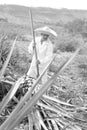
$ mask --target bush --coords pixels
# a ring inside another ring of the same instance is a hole
[[[27,53],[22,52],[22,50],[20,51],[24,54],[20,54],[19,49],[19,48],[15,46],[14,50],[12,54],[11,58],[7,67],[7,69],[10,69],[8,70],[10,71],[6,72],[8,71],[5,72],[8,73],[8,76],[10,74],[8,72],[15,73],[23,74],[26,73],[29,67],[29,57],[25,54]],[[0,69],[1,69],[3,65],[6,60],[7,57],[10,51],[11,47],[13,43],[13,41],[9,40],[5,39],[7,40],[3,40],[0,44]]]
[[[69,32],[65,33],[66,32],[62,33],[61,35],[61,32],[58,36],[58,37],[57,41],[55,45],[55,49],[57,50],[58,49],[63,52],[73,52],[77,49],[78,45],[79,47],[81,43],[82,44],[83,41],[81,36],[77,35],[74,36],[68,33]]]
[[[87,21],[83,19],[75,19],[74,21],[68,22],[65,26],[69,31],[70,33],[81,34],[86,31],[87,33]]]
[[[73,42],[69,43],[68,42],[65,44],[61,44],[60,43],[59,48],[62,52],[66,52],[64,51],[69,52],[74,52],[76,49],[77,43],[75,44],[71,43]]]

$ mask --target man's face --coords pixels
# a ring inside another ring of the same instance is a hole
[[[47,40],[49,36],[48,34],[41,33],[42,39],[43,40]]]

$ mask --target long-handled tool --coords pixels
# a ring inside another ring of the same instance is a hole
[[[33,24],[32,12],[30,8],[29,10],[30,14],[31,26],[32,33],[33,37],[33,47],[35,55],[36,61],[36,65],[37,73],[37,77],[39,77],[39,65],[37,61],[38,61],[37,50],[36,48],[35,35]]]

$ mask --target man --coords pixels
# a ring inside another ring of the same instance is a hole
[[[32,54],[33,54],[33,56],[32,60],[31,65],[28,72],[27,71],[27,75],[36,79],[37,77],[37,72],[36,63],[40,64],[39,65],[39,73],[41,74],[44,69],[49,63],[51,60],[53,56],[53,45],[51,41],[50,40],[49,36],[54,36],[56,37],[57,35],[55,31],[54,31],[50,28],[46,26],[45,27],[39,28],[35,30],[36,35],[37,34],[39,34],[41,35],[35,38],[36,46],[37,56],[38,60],[36,62],[35,56],[36,55],[32,53],[34,52],[33,49],[33,41],[31,42],[28,48],[29,53]],[[42,79],[42,83],[45,83],[47,80],[47,72],[46,72],[43,77]]]

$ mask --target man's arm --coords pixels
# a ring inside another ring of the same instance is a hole
[[[28,48],[28,52],[31,54],[33,54],[33,41],[29,44]]]

